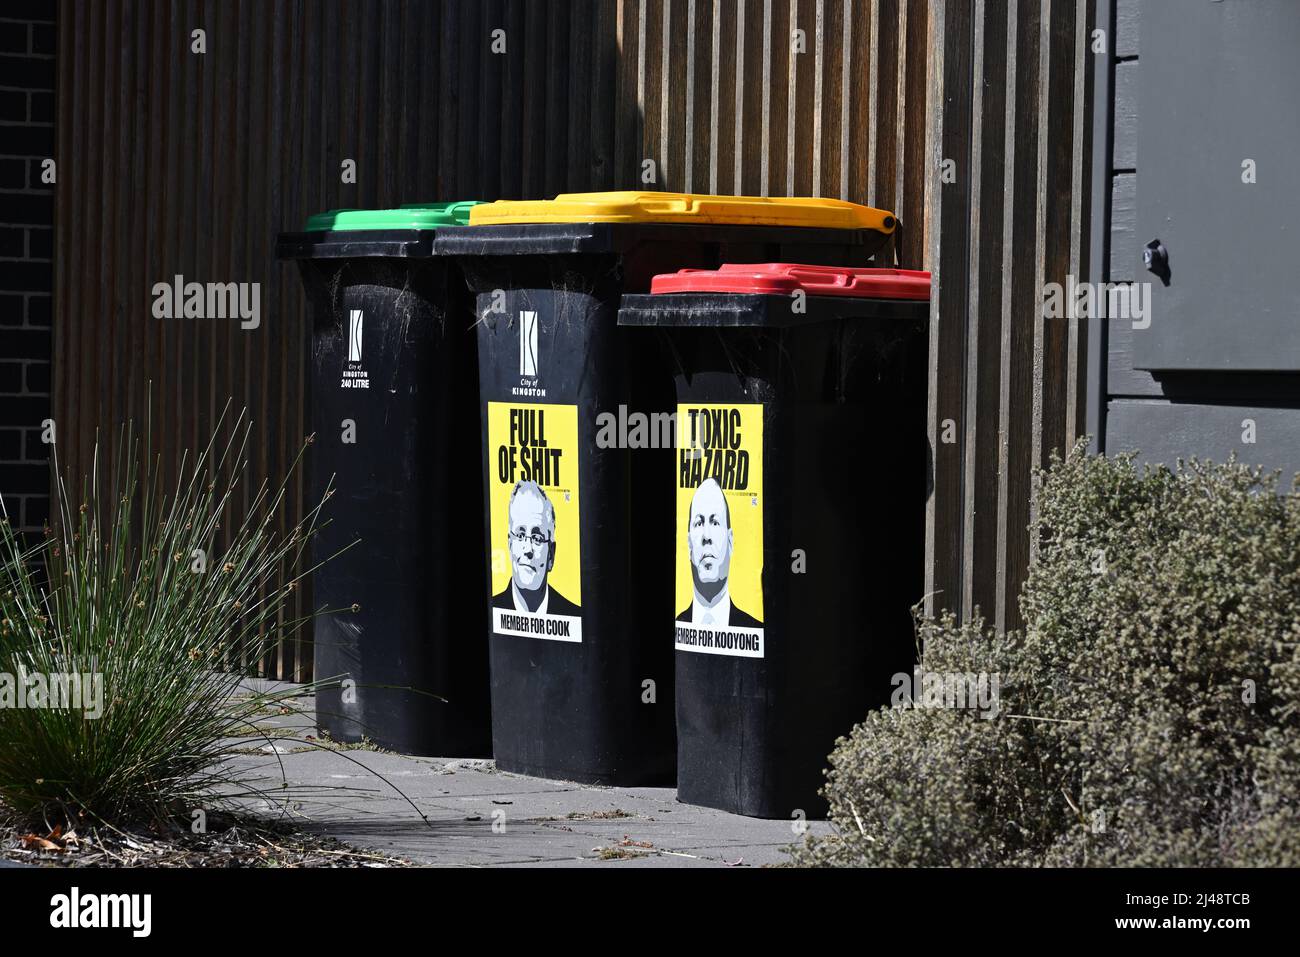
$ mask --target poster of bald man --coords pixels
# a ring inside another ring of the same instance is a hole
[[[763,657],[762,405],[682,405],[678,407],[677,491],[677,608],[674,645],[678,651],[748,657]]]
[[[502,403],[488,403],[489,504],[491,535],[491,610],[494,633],[505,636],[576,642],[582,641],[577,429],[576,406]]]

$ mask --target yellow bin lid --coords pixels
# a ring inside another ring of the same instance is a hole
[[[769,197],[630,191],[561,194],[552,200],[500,201],[475,205],[469,211],[469,225],[564,223],[642,223],[737,224],[771,226],[870,229],[889,234],[895,229],[895,217],[890,212],[836,199],[809,197]]]

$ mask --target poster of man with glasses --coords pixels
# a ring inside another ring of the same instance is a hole
[[[489,466],[495,474],[491,492],[493,592],[491,602],[494,633],[503,635],[580,642],[582,629],[580,598],[576,449],[569,439],[569,419],[574,418],[572,439],[576,441],[576,409],[559,406],[517,406],[496,410],[497,403],[489,403],[489,427],[495,452]]]
[[[548,576],[554,565],[559,548],[556,538],[555,510],[547,495],[535,481],[520,481],[515,485],[510,497],[508,543],[512,579],[510,585],[493,599],[493,607],[533,614],[579,615],[579,608],[548,583]]]

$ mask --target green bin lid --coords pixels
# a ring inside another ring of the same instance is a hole
[[[423,230],[468,224],[470,207],[478,205],[479,201],[458,201],[444,203],[412,204],[390,209],[334,209],[312,215],[307,220],[304,231]]]

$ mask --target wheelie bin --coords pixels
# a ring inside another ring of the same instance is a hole
[[[618,323],[645,338],[640,353],[658,339],[673,368],[678,443],[671,476],[665,467],[658,480],[675,491],[674,533],[656,525],[655,534],[674,544],[675,603],[652,613],[665,646],[671,623],[675,656],[679,800],[753,817],[824,817],[827,804],[817,795],[834,741],[888,699],[893,674],[910,672],[914,644],[909,608],[921,598],[927,458],[926,403],[929,273],[912,271],[777,263],[725,265],[716,271],[687,270],[654,278],[649,294],[623,296]]]
[[[672,544],[673,496],[661,479],[673,455],[672,440],[653,433],[673,408],[672,379],[656,353],[617,327],[617,310],[624,294],[648,291],[652,276],[667,269],[797,256],[817,262],[866,263],[888,240],[896,225],[890,213],[836,200],[625,192],[563,195],[551,201],[491,203],[473,207],[468,228],[439,232],[434,250],[456,257],[476,298],[487,545],[492,581],[484,600],[490,637],[494,757],[499,768],[532,775],[608,785],[671,784],[675,762],[672,649],[659,625],[673,599]],[[629,425],[639,415],[649,418],[648,428]]]
[[[371,741],[400,753],[458,757],[491,755],[487,650],[477,606],[466,599],[486,588],[480,519],[482,502],[478,471],[476,340],[471,330],[472,308],[460,276],[433,248],[437,232],[464,224],[474,203],[460,202],[375,210],[335,210],[310,217],[303,232],[280,235],[277,255],[299,262],[312,328],[310,398],[314,438],[308,457],[315,500],[333,488],[312,550],[315,561],[324,563],[313,573],[314,607],[323,611],[314,621],[316,680],[338,679],[317,694],[317,724],[337,742]]]

